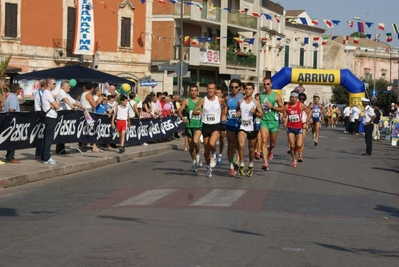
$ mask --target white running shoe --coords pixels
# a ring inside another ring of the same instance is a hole
[[[196,162],[192,164],[191,172],[192,171],[193,172],[197,172],[197,163]]]
[[[208,177],[212,177],[212,168],[209,166],[208,166],[205,174],[207,178]]]
[[[200,159],[197,160],[197,165],[198,167],[202,167],[203,165],[202,160]]]
[[[215,155],[212,155],[210,161],[210,167],[213,168],[216,166],[216,160]]]
[[[57,165],[58,163],[58,162],[54,160],[50,157],[48,161],[43,161],[44,164]]]

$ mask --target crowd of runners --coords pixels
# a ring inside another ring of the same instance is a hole
[[[319,95],[313,95],[313,101],[309,106],[304,104],[307,95],[296,91],[292,91],[288,102],[284,104],[280,95],[272,91],[272,78],[263,78],[264,92],[254,95],[255,84],[251,83],[244,84],[238,79],[231,80],[229,85],[230,93],[224,98],[221,90],[217,88],[215,83],[211,82],[207,85],[207,95],[199,98],[199,91],[196,85],[190,86],[187,98],[181,103],[178,115],[185,124],[185,134],[188,141],[189,152],[192,160],[191,171],[196,172],[202,166],[200,138],[204,148],[203,157],[206,163],[206,176],[211,177],[213,168],[218,164],[222,164],[223,158],[224,138],[227,138],[227,157],[229,168],[228,176],[234,177],[237,175],[250,177],[253,175],[254,159],[262,159],[262,171],[269,171],[269,161],[273,160],[273,150],[275,146],[278,131],[282,123],[286,129],[289,148],[288,152],[292,158],[291,166],[296,167],[298,162],[303,162],[303,145],[306,131],[311,128],[315,147],[318,143],[320,125],[323,117],[323,108],[319,103]],[[247,142],[249,155],[247,160],[244,151]],[[219,147],[216,146],[219,140]]]

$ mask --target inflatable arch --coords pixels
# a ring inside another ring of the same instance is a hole
[[[349,93],[349,103],[352,107],[355,103],[358,107],[362,107],[360,98],[365,97],[365,84],[360,80],[348,69],[336,70],[328,70],[306,69],[284,67],[272,77],[272,89],[281,95],[281,89],[289,83],[308,84],[333,85],[342,85]]]

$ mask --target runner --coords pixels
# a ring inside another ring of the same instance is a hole
[[[305,141],[308,128],[311,123],[312,119],[306,112],[307,111],[302,110],[302,123],[304,124],[303,133],[302,132],[303,137],[303,141]],[[303,154],[305,145],[303,143],[303,145],[299,150],[298,162],[303,162]],[[302,92],[303,93],[299,93],[299,97],[298,98],[300,103],[304,104],[307,99],[307,98],[306,94]]]
[[[224,140],[226,133],[225,126],[225,122],[221,122],[221,129],[219,139],[219,153],[217,159],[217,164],[220,165],[222,164],[222,157],[224,146]],[[221,88],[217,88],[216,93],[218,98],[223,98],[223,92]]]
[[[244,99],[239,100],[239,104],[237,114],[241,119],[240,127],[238,134],[238,148],[240,163],[239,172],[239,176],[247,175],[250,178],[253,174],[253,166],[255,147],[259,129],[259,125],[255,121],[256,119],[260,119],[264,116],[259,101],[253,99],[252,95],[255,87],[253,83],[247,83],[245,87],[245,94]],[[246,139],[248,139],[249,158],[249,162],[248,169],[245,175],[244,149]]]
[[[279,116],[278,112],[283,112],[285,109],[281,97],[277,93],[272,91],[272,78],[263,78],[263,84],[266,91],[260,94],[260,103],[262,107],[263,113],[263,117],[260,123],[260,130],[262,138],[262,142],[263,162],[262,169],[267,172],[269,169],[267,160],[273,160],[273,153],[272,151],[275,146],[278,131],[279,127]],[[269,146],[269,151],[268,148],[268,143],[270,143]]]
[[[305,131],[308,122],[310,122],[311,117],[311,113],[308,107],[304,104],[298,101],[299,94],[295,91],[291,91],[289,101],[285,107],[285,111],[283,117],[284,127],[286,127],[288,140],[290,147],[291,156],[293,161],[291,165],[293,167],[297,166],[296,152],[294,151],[297,149],[301,149],[303,145],[303,131]],[[302,110],[307,114],[307,123],[304,124],[302,121]]]
[[[216,85],[213,81],[207,84],[207,96],[200,99],[197,105],[194,109],[192,113],[194,115],[201,115],[203,124],[202,127],[203,142],[205,150],[204,155],[207,165],[206,176],[211,178],[212,174],[212,170],[216,165],[216,142],[219,136],[221,126],[220,121],[226,121],[227,106],[223,98],[216,97]]]
[[[313,103],[309,104],[308,108],[310,108],[312,113],[312,132],[313,136],[314,146],[318,145],[319,134],[321,126],[321,121],[323,117],[323,106],[319,103],[320,99],[320,97],[316,94],[314,95],[313,96]]]
[[[200,144],[199,140],[201,135],[202,125],[201,116],[192,114],[194,109],[198,103],[201,98],[197,96],[199,93],[197,85],[191,85],[189,89],[189,97],[182,102],[178,111],[178,115],[182,120],[185,124],[185,135],[188,140],[189,150],[192,160],[192,172],[197,172],[197,168],[201,167],[202,163],[200,157]],[[182,115],[185,110],[188,118]]]
[[[230,82],[230,87],[231,93],[224,99],[227,103],[228,112],[227,114],[226,129],[227,143],[228,147],[227,152],[228,160],[230,165],[229,172],[229,176],[234,177],[239,165],[238,164],[239,159],[236,155],[236,163],[233,162],[234,155],[238,146],[237,135],[239,128],[239,119],[236,113],[238,105],[238,100],[242,99],[242,95],[239,91],[241,84],[240,80],[236,79],[232,79]]]
[[[255,159],[259,160],[261,157],[263,158],[261,146],[262,146],[262,139],[260,131],[258,131],[258,133],[256,141],[255,155]],[[256,93],[255,96],[255,100],[259,102],[260,100],[260,93]],[[256,122],[258,125],[259,127],[260,123],[260,119],[257,119]]]

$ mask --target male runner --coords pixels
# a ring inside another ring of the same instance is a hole
[[[321,126],[321,121],[323,117],[323,106],[319,103],[320,99],[320,97],[316,94],[314,95],[313,96],[313,103],[309,103],[309,109],[311,109],[312,117],[312,132],[313,136],[314,146],[318,146],[319,133]]]
[[[191,170],[194,172],[197,172],[197,168],[201,166],[200,153],[200,144],[199,140],[201,135],[202,123],[201,116],[192,114],[194,109],[198,103],[201,98],[197,96],[199,94],[197,85],[191,85],[189,88],[189,97],[182,102],[178,111],[178,115],[182,120],[185,124],[185,136],[187,137],[189,146],[189,152],[191,156],[193,162]],[[186,114],[188,114],[188,118],[183,116],[183,111],[186,110]]]
[[[260,123],[260,130],[262,138],[262,143],[263,161],[262,170],[267,171],[269,170],[268,161],[273,159],[273,153],[272,151],[275,146],[278,131],[279,127],[279,112],[283,112],[285,109],[280,95],[272,91],[272,79],[268,77],[263,79],[263,83],[265,91],[260,94],[260,103],[262,107],[263,113],[263,117]],[[270,141],[269,148],[268,150],[268,144]]]
[[[217,159],[217,164],[220,165],[222,164],[222,155],[224,147],[224,140],[226,133],[225,126],[225,122],[221,122],[221,127],[219,139],[219,153]],[[223,92],[221,88],[217,88],[216,91],[216,93],[217,97],[222,98],[223,98]]]
[[[223,98],[216,97],[216,85],[213,81],[207,84],[207,95],[199,100],[197,105],[194,109],[192,113],[194,115],[201,115],[202,121],[203,122],[202,127],[203,143],[205,148],[204,155],[207,165],[206,176],[211,178],[212,174],[212,170],[216,165],[216,142],[219,136],[221,126],[220,121],[226,121],[227,106]]]
[[[239,105],[237,109],[237,114],[241,119],[240,127],[238,134],[238,150],[240,162],[239,172],[239,176],[245,176],[244,149],[246,139],[248,139],[249,158],[249,162],[248,169],[246,175],[250,178],[253,174],[253,167],[254,155],[259,128],[260,128],[258,123],[257,125],[255,121],[258,117],[260,120],[263,116],[262,109],[258,100],[253,99],[252,95],[255,87],[253,83],[247,83],[245,87],[245,92],[244,99],[239,100]]]
[[[230,93],[225,99],[228,109],[226,125],[226,132],[228,147],[227,152],[229,164],[230,165],[229,172],[229,176],[235,176],[235,169],[238,169],[238,164],[233,165],[233,160],[237,147],[237,135],[239,128],[239,119],[236,113],[238,105],[238,100],[242,99],[242,95],[239,91],[241,84],[240,80],[236,79],[232,79],[230,82]]]

